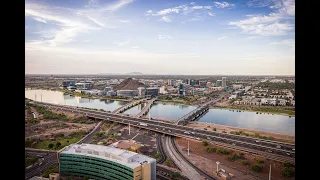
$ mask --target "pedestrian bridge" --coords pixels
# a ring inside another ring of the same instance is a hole
[[[148,99],[146,98],[142,99],[134,101],[133,101],[125,105],[118,108],[111,113],[113,113],[118,114],[116,113],[121,113],[128,109],[137,105],[146,101]]]

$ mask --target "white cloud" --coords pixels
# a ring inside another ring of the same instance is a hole
[[[214,2],[214,5],[218,8],[235,7],[234,6],[236,5],[226,2]]]
[[[140,47],[138,46],[134,46],[130,48],[134,49],[140,49]]]
[[[38,21],[45,23],[51,22],[58,26],[58,30],[50,31],[51,34],[46,33],[46,37],[52,38],[48,40],[39,40],[39,42],[45,45],[56,46],[72,41],[80,33],[82,33],[95,30],[99,30],[103,28],[116,28],[115,26],[109,23],[106,23],[111,21],[101,13],[115,11],[134,1],[132,0],[121,0],[114,4],[100,5],[98,1],[89,1],[89,2],[85,9],[75,9],[53,6],[47,6],[37,3],[38,4],[27,2],[25,4],[25,16],[30,17]]]
[[[214,14],[210,12],[208,12],[209,17],[210,16],[214,16]]]
[[[164,39],[172,39],[172,37],[168,35],[158,35],[158,39],[161,39],[159,40]]]
[[[36,17],[34,18],[33,19],[39,22],[46,23],[48,22],[44,19],[37,17]]]
[[[295,47],[295,40],[293,39],[285,39],[277,42],[275,42],[269,43],[272,45],[283,45],[291,47]]]
[[[198,11],[211,10],[212,8],[213,7],[208,5],[206,6],[195,5],[195,4],[196,3],[192,2],[188,4],[185,4],[170,8],[168,8],[158,11],[155,13],[151,10],[146,11],[145,15],[148,16],[152,15],[153,16],[162,16],[170,14],[179,14],[186,15],[193,12]]]
[[[280,6],[279,2],[274,4],[276,5],[271,7],[275,10],[267,15],[255,14],[245,15],[250,18],[238,21],[229,22],[229,25],[235,26],[243,30],[243,32],[251,34],[255,34],[265,36],[279,36],[289,34],[287,33],[293,30],[294,30],[294,24],[290,23],[288,20],[294,18],[294,12],[295,14],[294,6],[295,6],[293,1],[291,0],[285,0]],[[268,2],[268,7],[270,4],[270,2]]]
[[[166,16],[162,16],[164,17],[160,17],[162,18],[157,21],[171,22],[172,22],[170,18]]]
[[[124,41],[117,41],[112,43],[116,45],[118,46],[122,46],[130,44],[130,41],[128,40]]]
[[[120,20],[120,22],[125,23],[127,23],[131,21],[129,20]]]
[[[220,40],[228,38],[228,36],[222,36],[224,37],[220,37],[216,39],[219,40],[220,42]]]
[[[246,38],[244,39],[255,39],[260,37],[257,36],[250,36]]]

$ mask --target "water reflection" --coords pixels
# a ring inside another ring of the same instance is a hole
[[[173,119],[177,119],[181,117],[191,111],[195,109],[197,107],[193,106],[177,105],[161,103],[162,102],[158,102],[153,105],[151,109],[151,116],[153,117],[157,117]]]
[[[129,109],[122,113],[127,114],[132,114],[130,115],[138,114],[146,105],[146,103],[141,103],[143,104],[140,104]]]
[[[26,90],[25,93],[25,97],[33,100],[40,101],[45,102],[57,104],[62,104],[75,106],[91,108],[102,109],[108,111],[112,111],[119,107],[127,103],[129,103],[124,101],[106,100],[95,99],[83,98],[76,96],[72,96],[62,93],[64,92],[45,90]]]

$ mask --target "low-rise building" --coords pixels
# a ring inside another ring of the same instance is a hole
[[[138,95],[138,90],[117,90],[117,96],[124,97],[133,97]]]
[[[196,89],[192,89],[192,95],[197,96],[203,96],[205,92],[205,89],[203,88],[194,88]]]
[[[278,101],[277,105],[284,106],[288,105],[287,104],[287,101],[284,99],[278,99]]]
[[[93,83],[91,82],[78,82],[80,83],[76,83],[75,85],[78,90],[87,90],[92,89],[93,85]]]
[[[234,94],[230,96],[229,99],[229,100],[236,99],[238,97],[237,94]]]
[[[148,97],[154,97],[158,96],[159,90],[157,87],[148,87],[150,88],[146,88],[145,96],[146,95]]]
[[[277,102],[276,98],[262,98],[261,101],[261,105],[267,105],[276,106],[277,104]]]

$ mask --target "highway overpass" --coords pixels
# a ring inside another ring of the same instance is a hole
[[[115,114],[111,113],[92,110],[71,106],[60,105],[38,102],[33,102],[33,103],[55,109],[69,111],[87,116],[92,118],[117,122],[124,124],[131,124],[131,125],[161,133],[170,135],[178,137],[182,137],[195,139],[200,140],[206,140],[211,143],[215,145],[241,151],[247,152],[258,155],[263,156],[266,158],[281,161],[286,161],[290,162],[294,164],[295,152],[295,145],[287,143],[275,141],[267,140],[244,136],[222,133],[217,132],[213,131],[208,131],[200,129],[196,129],[184,126],[152,120],[125,116],[119,114]],[[145,125],[140,125],[140,123],[147,124]]]

